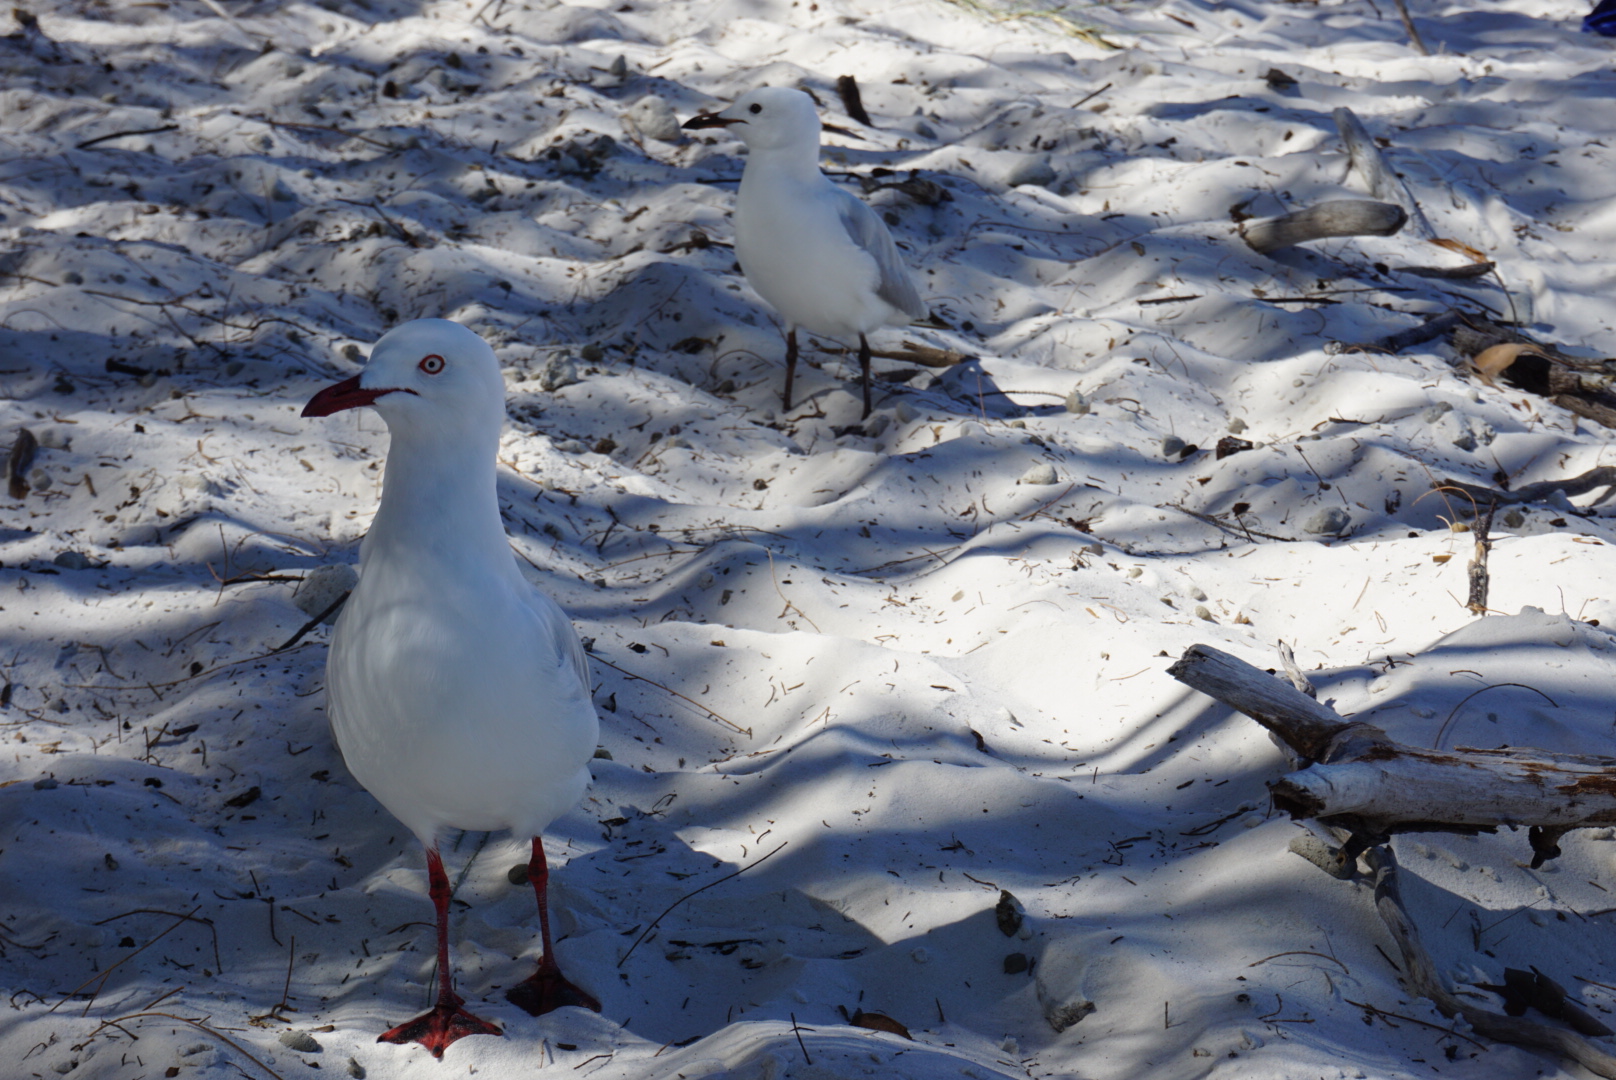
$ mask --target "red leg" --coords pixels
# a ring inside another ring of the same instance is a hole
[[[869,417],[871,410],[871,352],[865,334],[859,333],[859,357],[862,375],[863,412],[860,419]]]
[[[539,1016],[565,1006],[577,1006],[600,1012],[601,1006],[597,999],[569,981],[563,976],[555,959],[550,930],[547,902],[548,871],[541,838],[535,836],[532,842],[532,854],[529,866],[529,875],[535,891],[539,913],[543,953],[536,974],[507,991],[507,999],[532,1015]]]
[[[785,386],[783,394],[783,409],[789,411],[793,393],[794,372],[798,357],[798,346],[796,330],[794,326],[788,330],[786,340],[786,371]]]
[[[429,894],[435,906],[438,944],[439,990],[437,1003],[430,1011],[382,1034],[377,1041],[403,1044],[418,1042],[429,1050],[435,1058],[441,1058],[446,1048],[461,1037],[479,1034],[502,1035],[502,1029],[471,1014],[462,1007],[463,999],[453,990],[453,977],[448,948],[448,913],[451,890],[439,853],[434,849],[427,849],[426,858],[429,874]]]

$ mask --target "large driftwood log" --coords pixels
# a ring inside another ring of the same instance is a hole
[[[1396,743],[1374,725],[1346,720],[1285,681],[1207,645],[1194,645],[1168,670],[1178,680],[1248,715],[1313,764],[1270,784],[1276,804],[1296,817],[1314,817],[1347,843],[1325,860],[1307,856],[1336,877],[1354,878],[1360,853],[1371,870],[1377,912],[1397,945],[1408,990],[1431,1001],[1444,1016],[1462,1018],[1477,1035],[1560,1055],[1609,1080],[1616,1080],[1616,1056],[1576,1032],[1521,1016],[1505,1015],[1463,1000],[1445,984],[1400,896],[1396,856],[1387,838],[1400,831],[1490,832],[1497,824],[1530,825],[1535,867],[1558,854],[1557,838],[1570,829],[1616,821],[1616,760],[1553,754],[1541,751],[1432,751]],[[1580,1009],[1543,1006],[1551,1015],[1575,1021]],[[1564,996],[1562,988],[1533,970],[1537,980]],[[1598,1024],[1581,1029],[1595,1034],[1605,1029]]]
[[[1433,750],[1397,743],[1375,726],[1348,720],[1279,679],[1211,646],[1194,645],[1168,671],[1174,678],[1248,715],[1313,764],[1269,784],[1275,805],[1297,819],[1312,818],[1354,834],[1360,848],[1396,833],[1413,831],[1492,832],[1499,826],[1528,826],[1535,867],[1559,853],[1557,838],[1573,829],[1616,824],[1616,759],[1559,755],[1537,750]]]
[[[1257,253],[1268,254],[1295,245],[1319,239],[1367,235],[1386,236],[1398,232],[1409,218],[1402,207],[1389,203],[1364,200],[1337,200],[1318,204],[1301,211],[1249,225],[1244,231],[1244,239]]]

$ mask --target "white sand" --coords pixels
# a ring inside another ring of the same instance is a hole
[[[121,3],[32,3],[48,39],[0,39],[0,439],[32,428],[51,488],[0,507],[0,675],[11,684],[0,800],[0,1066],[8,1076],[261,1077],[265,1069],[179,1016],[207,1022],[282,1076],[513,1076],[830,1078],[1575,1076],[1548,1058],[1403,1021],[1367,1023],[1360,1002],[1445,1027],[1433,1007],[1404,993],[1368,897],[1286,851],[1301,828],[1268,810],[1265,785],[1286,768],[1265,733],[1168,678],[1170,659],[1202,640],[1270,668],[1285,638],[1334,704],[1411,741],[1613,753],[1612,646],[1616,588],[1608,507],[1537,504],[1498,528],[1491,618],[1463,609],[1469,537],[1449,531],[1460,500],[1428,491],[1441,476],[1525,484],[1610,464],[1611,433],[1519,391],[1478,386],[1436,341],[1396,356],[1323,351],[1327,340],[1372,341],[1456,302],[1520,315],[1539,334],[1601,356],[1612,351],[1616,149],[1611,43],[1575,32],[1586,5],[1565,0],[1411,4],[1435,57],[1414,54],[1389,3],[1263,1],[1078,9],[1124,49],[1102,50],[1052,22],[932,1],[615,2]],[[426,1004],[433,945],[419,848],[346,774],[324,732],[324,627],[271,657],[305,620],[291,580],[322,564],[351,562],[375,505],[386,434],[373,414],[303,422],[300,406],[399,318],[464,320],[496,344],[512,389],[502,486],[514,545],[595,646],[606,747],[590,796],[549,835],[562,964],[606,1009],[527,1018],[499,990],[529,973],[538,934],[529,890],[506,882],[521,842],[490,840],[462,885],[454,934],[462,991],[507,1037],[463,1039],[442,1062],[374,1037]],[[677,250],[695,228],[724,243],[741,161],[733,139],[656,141],[655,93],[682,118],[763,82],[808,85],[840,121],[834,78],[851,72],[879,129],[827,140],[828,170],[920,169],[953,197],[933,208],[877,191],[932,308],[956,329],[880,332],[982,357],[945,375],[878,360],[876,427],[857,435],[855,363],[810,351],[791,414],[776,416],[784,344],[723,246]],[[1561,859],[1530,872],[1524,835],[1401,838],[1409,901],[1442,970],[1471,983],[1536,963],[1599,1015],[1616,1010],[1615,880],[1609,832],[1572,834]],[[1347,104],[1381,137],[1435,229],[1496,259],[1500,277],[1462,286],[1373,268],[1460,261],[1414,237],[1322,243],[1269,260],[1244,248],[1231,219],[1354,196],[1330,110]],[[1042,1018],[1037,979],[1070,980],[1086,954],[1095,1013],[1059,1035]],[[766,864],[683,903],[618,967],[638,932],[677,898],[784,845]],[[890,1014],[916,1041],[847,1026],[838,1007]],[[1258,448],[1218,461],[1207,451],[1238,420]],[[587,346],[571,386],[540,388],[548,364]],[[1000,887],[1026,907],[1017,938],[994,926]],[[1351,515],[1344,540],[1304,531],[1329,507]],[[1182,463],[1163,454],[1168,435],[1205,448]],[[1300,80],[1289,95],[1263,81],[1272,66]],[[287,1029],[311,1033],[320,1051],[284,1046]],[[1093,406],[1079,417],[1061,406],[1075,386]],[[1017,483],[1047,464],[1054,484]]]

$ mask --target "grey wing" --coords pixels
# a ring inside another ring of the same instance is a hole
[[[575,630],[567,635],[566,641],[570,649],[571,659],[576,669],[585,692],[586,696],[590,694],[591,686],[587,657],[581,641]]]
[[[541,621],[554,647],[552,655],[560,664],[571,663],[577,674],[586,698],[590,695],[591,684],[587,656],[580,638],[567,614],[552,598],[529,583],[524,599]]]
[[[882,300],[916,320],[926,318],[929,312],[884,222],[865,202],[839,186],[836,190],[839,216],[850,237],[856,245],[875,259],[879,273],[877,294]]]

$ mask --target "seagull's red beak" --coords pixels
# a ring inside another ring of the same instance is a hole
[[[360,386],[360,376],[353,377],[326,387],[310,399],[301,413],[302,417],[320,417],[355,408],[371,405],[380,397],[393,391],[389,389],[367,389]]]
[[[746,122],[739,119],[726,118],[716,114],[702,114],[691,118],[681,125],[683,129],[695,129],[727,127],[734,124]]]

